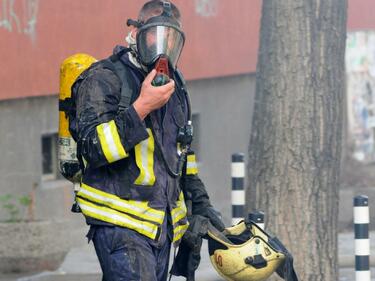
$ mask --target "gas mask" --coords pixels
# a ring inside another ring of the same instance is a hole
[[[161,76],[162,78],[157,84],[163,85],[169,81],[169,69],[175,70],[176,66],[184,45],[185,37],[180,24],[173,16],[171,4],[169,1],[162,1],[163,5],[163,11],[160,15],[149,18],[146,22],[135,21],[130,19],[127,22],[128,26],[132,25],[138,28],[136,39],[136,44],[140,62],[147,67],[151,71],[154,67],[158,72],[157,76]]]

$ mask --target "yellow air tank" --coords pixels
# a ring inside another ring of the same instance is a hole
[[[79,183],[81,176],[80,166],[76,152],[77,146],[69,131],[69,118],[67,112],[72,104],[70,99],[72,95],[71,88],[77,77],[93,63],[97,60],[88,54],[76,54],[65,59],[62,64],[60,70],[60,83],[59,106],[59,128],[58,151],[59,169],[61,173],[65,178],[74,183]]]

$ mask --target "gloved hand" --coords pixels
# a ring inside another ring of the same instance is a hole
[[[198,176],[194,175],[190,175],[182,177],[181,182],[182,188],[184,192],[186,201],[191,201],[191,215],[199,215],[208,218],[213,226],[217,228],[219,231],[223,231],[225,227],[222,221],[220,212],[215,209],[211,204],[210,200],[204,185]]]
[[[195,272],[199,265],[201,259],[200,254],[202,242],[202,238],[207,235],[208,229],[209,219],[205,217],[198,215],[193,215],[188,217],[189,223],[189,227],[185,233],[179,246],[179,249],[170,272],[173,275],[186,277],[186,281],[195,281]]]
[[[225,229],[225,226],[223,222],[222,221],[222,217],[220,212],[216,210],[213,206],[209,205],[211,206],[203,207],[198,209],[193,207],[193,211],[192,214],[195,215],[199,215],[208,218],[211,224],[221,232]]]
[[[182,238],[179,249],[170,273],[177,276],[182,276],[186,277],[187,281],[195,281],[195,272],[199,265],[200,261],[200,253],[202,242],[202,238],[208,234],[208,225],[211,224],[220,231],[223,231],[225,227],[221,219],[220,213],[216,210],[212,206],[208,195],[204,185],[197,175],[188,175],[184,174],[181,179],[181,188],[183,191],[185,196],[185,200],[188,210],[188,215],[189,227]]]

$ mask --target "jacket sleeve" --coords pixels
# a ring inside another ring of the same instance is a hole
[[[198,170],[197,166],[194,152],[190,151],[188,154],[185,169],[183,172],[181,180],[181,187],[184,193],[185,198],[187,205],[190,210],[192,217],[197,216],[202,216],[208,218],[211,223],[215,227],[220,231],[224,230],[225,226],[222,221],[221,215],[212,205],[208,194],[204,184],[198,175]]]
[[[121,83],[118,78],[111,70],[105,69],[100,69],[89,75],[81,82],[77,90],[76,104],[77,132],[77,143],[78,149],[86,162],[93,167],[99,167],[128,157],[130,150],[138,143],[148,138],[148,134],[144,123],[139,117],[133,106],[131,106],[123,111],[118,111],[118,106],[121,94]]]
[[[196,162],[196,158],[194,152],[190,151],[187,156],[187,160],[184,169],[181,180],[181,186],[185,196],[186,200],[191,200],[192,208],[192,214],[196,214],[200,209],[205,208],[211,206],[211,203],[207,192],[204,184],[198,175],[198,170]]]

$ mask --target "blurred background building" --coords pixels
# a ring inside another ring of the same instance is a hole
[[[11,194],[23,195],[32,193],[35,198],[34,218],[39,220],[70,219],[74,217],[70,212],[72,200],[72,185],[59,175],[57,157],[59,66],[65,58],[76,53],[87,53],[99,59],[109,56],[117,43],[123,46],[128,30],[125,24],[127,17],[135,18],[144,1],[124,0],[0,0],[0,142],[1,146],[0,167],[0,195]],[[193,107],[193,118],[196,135],[194,145],[198,155],[200,174],[209,190],[213,201],[223,214],[226,222],[230,222],[230,161],[232,152],[241,152],[247,154],[253,108],[253,99],[255,91],[255,77],[261,10],[261,0],[175,0],[183,15],[183,25],[187,39],[179,65],[187,80]],[[348,29],[348,88],[348,132],[354,146],[353,150],[358,160],[365,161],[375,159],[374,141],[375,113],[374,81],[375,73],[375,2],[371,0],[349,0]],[[1,210],[0,221],[7,215]],[[82,216],[74,216],[81,221]]]
[[[0,193],[29,194],[34,188],[36,193],[35,215],[37,219],[61,218],[69,214],[71,199],[71,184],[59,176],[56,150],[58,125],[59,68],[64,59],[75,53],[87,53],[98,59],[108,57],[115,45],[125,43],[125,38],[129,30],[125,23],[128,18],[136,18],[139,10],[145,1],[117,0],[107,1],[99,0],[65,1],[19,0],[14,1],[0,0],[0,59],[2,66],[0,70],[0,113],[2,138],[0,142],[2,154],[0,158]],[[186,33],[187,41],[179,65],[187,81],[193,105],[193,116],[196,135],[194,145],[197,152],[201,175],[209,189],[214,201],[222,201],[221,207],[229,218],[230,166],[231,153],[238,151],[246,152],[249,138],[252,100],[254,94],[256,59],[261,1],[239,1],[201,0],[189,1],[175,0],[183,14],[183,27]]]

